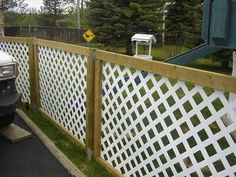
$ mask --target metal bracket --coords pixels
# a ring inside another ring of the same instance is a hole
[[[87,148],[87,159],[90,160],[91,160],[93,155],[93,151],[89,148]]]
[[[33,111],[36,111],[37,109],[36,104],[35,103],[31,103],[30,106]]]

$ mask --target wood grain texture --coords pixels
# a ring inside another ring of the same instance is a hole
[[[30,81],[29,79],[30,85],[30,95],[31,105],[34,106],[35,106],[37,101],[36,98],[36,93],[35,76],[36,73],[35,68],[35,63],[34,59],[35,61],[34,48],[34,42],[35,38],[30,38],[28,45],[29,57],[28,66],[29,64],[29,77]]]
[[[113,175],[116,177],[124,177],[121,173],[112,166],[109,164],[104,160],[100,158],[98,158],[97,161],[99,163],[108,171]]]
[[[17,125],[13,123],[5,127],[0,128],[0,135],[9,140],[10,142],[15,143],[25,140],[33,136],[32,135],[30,132],[29,132],[23,129]]]
[[[3,36],[5,37],[0,37],[0,41],[10,42],[21,43],[29,43],[30,39],[31,38],[25,37],[13,37]]]
[[[95,67],[95,93],[94,110],[94,153],[95,157],[100,157],[101,149],[101,113],[102,95],[102,65],[103,67],[102,61],[96,60]]]
[[[86,147],[93,151],[94,147],[93,148],[94,141],[93,143],[94,135],[94,88],[95,64],[94,57],[95,51],[92,49],[91,48],[87,63],[87,73],[86,98]]]
[[[46,40],[38,39],[36,39],[34,44],[37,45],[44,46],[57,49],[73,53],[86,56],[89,56],[90,52],[90,49],[89,48],[76,45],[69,44],[58,42]]]
[[[34,79],[34,84],[35,90],[34,88],[35,94],[35,101],[37,111],[41,106],[40,103],[40,90],[39,75],[39,66],[38,51],[38,45],[34,45],[33,47],[34,53],[34,70],[35,74]]]

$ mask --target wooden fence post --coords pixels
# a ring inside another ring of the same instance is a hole
[[[116,169],[111,165],[101,158],[101,132],[102,114],[102,74],[103,64],[104,62],[98,59],[96,59],[95,66],[95,85],[94,108],[94,156],[97,161],[103,166],[112,174],[115,176],[119,177],[123,177],[123,175]]]
[[[36,44],[35,46],[36,38],[32,37],[32,39],[31,37],[28,44],[29,50],[29,66],[30,84],[30,95],[31,107],[34,109],[38,109],[40,105],[38,104],[40,103],[39,98],[39,80],[38,60],[38,52]]]
[[[234,51],[233,53],[233,57],[232,72],[232,76],[235,77],[236,77],[236,51]],[[236,100],[236,94],[234,93],[230,93],[229,100],[229,102],[232,102]]]
[[[103,62],[100,60],[96,60],[95,67],[95,98],[94,105],[95,109],[94,118],[94,155],[97,159],[98,158],[100,157],[101,147],[101,112],[102,106],[101,108],[102,102],[102,70]]]
[[[29,69],[30,85],[30,98],[31,106],[34,110],[36,106],[35,87],[35,75],[34,58],[34,38],[30,38],[29,40],[28,47],[29,63]]]
[[[34,82],[35,88],[35,100],[36,108],[38,111],[41,107],[40,102],[40,92],[39,77],[39,65],[38,50],[38,46],[36,42],[37,41],[37,37],[36,39],[35,37],[33,46],[34,50],[34,66],[35,78]]]
[[[94,84],[95,66],[95,62],[96,58],[95,53],[95,49],[90,49],[90,52],[87,63],[87,81],[86,100],[86,144],[88,159],[91,159],[92,157],[92,153],[94,149],[93,147],[94,145],[94,104]]]

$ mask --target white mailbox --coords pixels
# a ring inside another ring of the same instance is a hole
[[[132,36],[131,40],[132,42],[136,42],[136,51],[134,57],[142,58],[143,59],[152,60],[151,49],[152,51],[152,44],[157,42],[155,41],[157,41],[154,35],[148,34],[134,34],[136,35]],[[139,53],[139,45],[149,46],[148,47],[148,53]]]

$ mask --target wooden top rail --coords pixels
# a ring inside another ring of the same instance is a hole
[[[76,54],[87,56],[89,56],[90,52],[89,53],[90,49],[91,48],[85,47],[84,47],[76,45],[68,44],[60,42],[45,40],[34,38],[33,44],[34,43],[36,45],[44,46],[57,49],[69,52]]]
[[[77,54],[87,56],[89,56],[89,52],[90,50],[89,48],[76,45],[68,44],[60,42],[46,40],[40,39],[38,39],[34,37],[10,37],[4,36],[6,37],[0,37],[0,41],[12,42],[19,43],[24,43],[29,44],[29,43],[37,45],[44,46],[61,50]]]
[[[32,39],[31,38],[23,37],[10,37],[6,36],[4,37],[0,36],[0,41],[10,42],[23,43],[30,43],[28,42]]]
[[[128,56],[105,51],[97,50],[96,57],[98,59],[106,62],[110,62],[115,64],[122,65],[132,68],[149,72],[177,79],[177,80],[181,80],[190,82],[196,84],[224,91],[228,91],[231,92],[236,93],[236,78],[231,76],[224,75],[206,71],[199,70],[187,67],[181,66],[165,63],[153,61],[148,61],[143,59],[135,58],[131,56]]]

